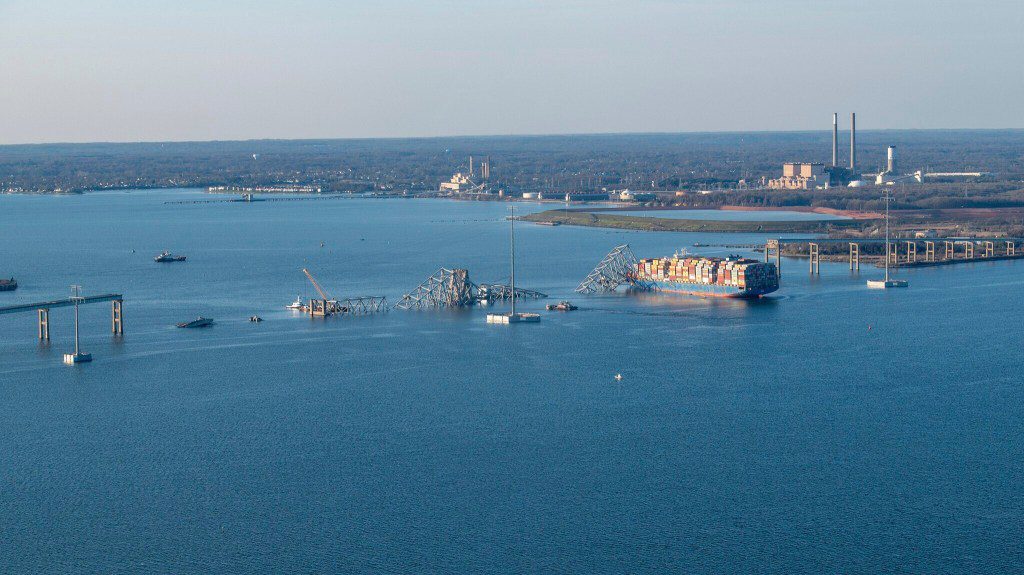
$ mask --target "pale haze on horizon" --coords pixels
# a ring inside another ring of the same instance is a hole
[[[850,110],[858,112],[858,129],[1024,128],[1019,102],[1024,101],[1024,2],[777,0],[497,2],[384,0],[377,2],[349,2],[45,1],[0,0],[0,143],[449,136],[456,135],[789,130],[830,129],[831,112],[839,112],[844,126]]]

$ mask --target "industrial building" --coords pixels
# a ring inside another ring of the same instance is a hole
[[[856,114],[851,112],[850,147],[849,167],[842,167],[838,166],[839,158],[838,127],[838,114],[834,113],[833,118],[832,143],[832,160],[830,166],[826,166],[822,163],[808,162],[792,162],[783,164],[783,172],[782,177],[762,180],[763,185],[770,189],[801,190],[824,189],[834,185],[846,184],[853,180],[856,168]]]
[[[487,183],[490,179],[490,160],[488,155],[480,165],[480,172],[479,177],[475,174],[474,167],[474,159],[471,155],[469,158],[469,168],[468,175],[458,171],[449,181],[441,183],[438,190],[442,192],[459,193],[473,192],[480,193],[484,193],[487,189]]]
[[[781,178],[767,180],[767,188],[772,189],[807,190],[828,187],[830,177],[822,163],[784,163],[783,168],[783,174]]]

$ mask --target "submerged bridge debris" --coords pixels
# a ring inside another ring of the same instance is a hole
[[[576,289],[575,291],[582,294],[605,293],[614,291],[622,285],[626,285],[634,289],[645,290],[651,289],[651,285],[640,280],[635,273],[639,261],[627,243],[616,247],[607,254],[599,264]]]
[[[336,299],[328,295],[308,270],[303,268],[304,273],[319,295],[319,299],[311,299],[304,310],[312,317],[325,317],[333,315],[364,315],[387,312],[389,308],[385,296],[359,296],[340,299]]]
[[[404,295],[394,307],[400,309],[456,308],[468,306],[483,302],[510,299],[514,290],[509,285],[499,284],[476,284],[469,279],[469,272],[465,269],[450,269],[442,267],[409,293]],[[514,292],[516,299],[527,298],[535,299],[548,297],[547,295],[537,291],[519,288],[515,288]]]

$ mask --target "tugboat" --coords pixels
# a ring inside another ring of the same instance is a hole
[[[297,296],[296,301],[284,307],[287,309],[299,311],[303,311],[306,307],[303,301],[301,296]]]
[[[213,319],[200,316],[196,319],[188,322],[184,322],[176,324],[176,327],[181,328],[195,328],[208,327],[213,325],[214,321]]]
[[[0,291],[13,291],[17,289],[18,285],[17,281],[13,278],[8,279],[0,279]]]
[[[158,263],[175,262],[181,262],[186,261],[186,256],[180,255],[176,255],[172,254],[168,251],[164,251],[153,259]]]
[[[548,304],[545,308],[549,311],[574,311],[579,308],[568,301],[563,300],[556,304]]]

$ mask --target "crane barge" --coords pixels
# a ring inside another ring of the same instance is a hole
[[[326,317],[338,314],[360,315],[387,311],[388,308],[386,298],[382,296],[362,296],[346,298],[342,300],[331,297],[314,277],[308,269],[302,268],[303,272],[320,297],[311,299],[307,305],[300,309],[306,312],[312,317]]]

